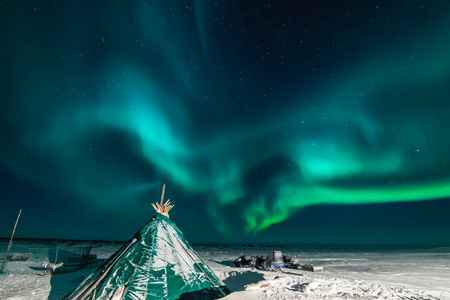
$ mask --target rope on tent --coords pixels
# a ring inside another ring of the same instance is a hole
[[[189,257],[200,269],[207,279],[213,286],[215,288],[225,297],[226,295],[219,286],[217,286],[214,282],[207,274],[197,261],[193,258],[191,254],[184,244],[180,242],[181,241],[177,238],[176,240],[186,253]],[[166,231],[168,231],[164,223],[162,221],[161,225],[162,224]]]
[[[121,252],[116,258],[112,261],[107,269],[103,271],[103,274],[94,282],[90,284],[85,288],[69,298],[70,299],[77,299],[84,300],[97,286],[99,282],[103,280],[105,276],[109,273],[111,269],[115,264],[123,255],[129,248],[137,242],[137,238],[133,238],[129,245],[124,249]],[[86,291],[87,288],[87,293]]]
[[[217,290],[225,297],[226,295],[220,288],[220,287],[215,284],[210,278],[200,265],[195,260],[191,255],[187,248],[177,239],[178,242],[182,247],[194,263],[197,264],[197,265],[206,277]]]
[[[170,205],[170,199],[169,201],[168,199],[166,203],[163,203],[164,199],[165,189],[165,183],[163,183],[161,192],[160,203],[152,204],[153,208],[158,212],[156,213],[160,213],[168,217],[168,211],[174,207],[174,205]],[[176,239],[176,240],[183,249],[188,255],[190,259],[195,263],[205,276],[206,278],[213,286],[215,288],[225,297],[226,295],[219,286],[216,285],[213,280],[209,277],[205,271],[200,265],[192,256],[191,254],[183,243],[177,238]],[[161,222],[162,225],[167,232],[168,232],[167,228],[164,223],[165,222]],[[195,269],[194,267],[194,271],[196,271]]]

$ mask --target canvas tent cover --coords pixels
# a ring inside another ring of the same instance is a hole
[[[158,212],[152,219],[137,232],[133,239],[128,242],[101,267],[83,282],[73,291],[63,299],[125,299],[130,300],[141,299],[178,299],[183,294],[193,294],[197,291],[209,291],[211,298],[218,298],[224,295],[223,283],[196,253],[185,239],[183,234],[169,218]]]

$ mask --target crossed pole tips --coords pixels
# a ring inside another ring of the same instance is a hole
[[[170,204],[170,199],[168,199],[164,204],[165,185],[163,182],[162,187],[160,200],[159,204],[158,202],[150,204],[152,205],[152,206],[156,211],[157,212],[169,217],[169,216],[168,212],[175,206]]]

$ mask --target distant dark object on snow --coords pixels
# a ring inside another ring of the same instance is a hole
[[[285,266],[284,261],[283,253],[280,251],[272,251],[266,256],[265,265],[266,263],[266,268],[278,268],[283,267]]]
[[[323,271],[323,267],[320,267],[314,266],[310,264],[306,264],[301,266],[302,269],[305,270],[313,272]]]
[[[234,261],[234,267],[253,267],[262,270],[272,270],[283,267],[298,268],[294,266],[297,262],[296,258],[293,260],[284,255],[281,251],[273,251],[265,256],[251,256],[250,259],[246,259],[244,255],[240,257]]]
[[[254,268],[262,270],[275,270],[279,269],[283,267],[293,269],[301,269],[314,272],[323,271],[323,267],[318,267],[306,264],[301,266],[299,265],[297,256],[289,257],[285,255],[280,251],[271,251],[265,258],[262,256],[251,256],[249,260],[245,256],[241,256],[234,261],[234,266],[239,268],[243,267],[247,267]]]
[[[31,253],[10,253],[8,257],[9,260],[12,261],[27,261],[31,255]]]

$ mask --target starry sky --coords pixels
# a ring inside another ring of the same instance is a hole
[[[414,245],[450,245],[450,5],[448,1],[223,1],[196,0],[186,1],[30,1],[0,2],[0,200],[0,236],[10,236],[19,208],[24,209],[15,236],[30,238],[49,238],[126,240],[155,213],[149,203],[158,201],[162,182],[167,183],[166,195],[175,205],[170,217],[192,242],[395,244]]]

